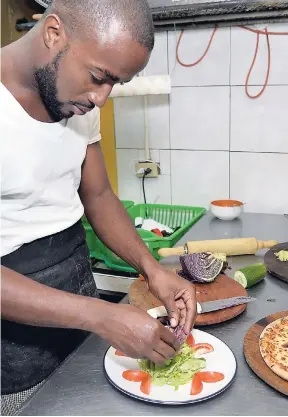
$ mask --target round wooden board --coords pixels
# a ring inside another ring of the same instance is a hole
[[[275,255],[275,252],[277,252],[281,250],[288,250],[288,242],[285,243],[277,244],[266,253],[264,257],[264,262],[270,274],[288,283],[288,261],[283,262],[279,260],[278,259]]]
[[[262,358],[259,347],[259,342],[260,336],[265,327],[269,324],[278,319],[288,315],[288,311],[284,311],[267,316],[260,320],[253,325],[248,331],[245,336],[244,341],[244,352],[245,358],[247,362],[250,367],[256,374],[260,378],[269,385],[278,391],[288,396],[288,381],[286,381],[274,373],[266,364]]]
[[[205,284],[196,284],[196,293],[197,301],[201,303],[214,300],[228,298],[236,296],[247,296],[247,291],[237,282],[225,275],[219,275],[213,283]],[[146,282],[137,279],[130,287],[129,292],[129,300],[131,304],[140,308],[146,311],[152,308],[162,305],[160,301],[152,295],[152,293],[148,290]],[[195,326],[202,326],[215,324],[227,321],[241,314],[246,308],[246,304],[232,307],[214,312],[197,315]]]

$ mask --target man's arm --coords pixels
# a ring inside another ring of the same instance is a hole
[[[1,266],[1,318],[11,321],[32,326],[66,328],[77,329],[99,333],[103,330],[103,322],[109,313],[108,304],[104,301],[78,295],[55,289],[37,282],[8,268]]]
[[[107,311],[105,302],[55,289],[37,282],[6,267],[1,267],[1,316],[10,321],[36,326],[47,327],[54,327],[78,329],[92,331],[92,326],[95,331],[99,327]],[[93,309],[93,326],[89,318],[89,313],[91,314]]]
[[[195,320],[196,310],[196,303],[195,288],[192,284],[173,273],[165,270],[162,265],[155,260],[138,234],[127,212],[120,201],[113,192],[110,186],[100,145],[98,142],[88,146],[85,160],[82,167],[82,177],[80,189],[80,194],[85,210],[85,214],[96,233],[106,246],[144,275],[147,280],[152,293],[162,301],[168,312],[172,326],[183,325],[185,332],[189,333]]]
[[[84,330],[96,333],[117,349],[134,358],[148,358],[155,362],[160,363],[174,355],[179,346],[173,334],[158,322],[142,311],[129,305],[109,303],[98,299],[72,294],[46,286],[5,267],[1,267],[1,316],[7,320],[33,326],[67,328]]]
[[[82,169],[82,177],[80,189],[80,196],[84,206],[87,218],[99,237],[105,244],[109,248],[137,270],[143,274],[147,275],[161,268],[159,264],[153,257],[142,240],[139,236],[126,210],[111,188],[107,174],[101,148],[99,142],[88,146],[86,157]]]

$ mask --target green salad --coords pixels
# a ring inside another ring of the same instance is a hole
[[[140,366],[143,371],[149,373],[152,377],[152,383],[159,386],[169,385],[175,387],[175,391],[182,385],[184,385],[190,382],[195,374],[206,367],[206,360],[203,358],[195,358],[193,348],[186,344],[183,344],[179,353],[173,358],[165,362],[164,365],[157,365],[149,360],[138,360]]]

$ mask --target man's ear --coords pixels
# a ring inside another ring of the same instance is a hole
[[[45,19],[43,26],[43,38],[45,46],[49,49],[56,49],[58,53],[64,48],[68,41],[67,36],[64,25],[60,18],[55,14],[49,14]]]

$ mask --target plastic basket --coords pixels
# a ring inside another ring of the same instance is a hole
[[[94,232],[86,217],[84,215],[82,218],[82,223],[86,233],[86,242],[89,249],[91,259],[92,258],[94,258],[100,260],[105,261],[105,254],[108,250],[109,251],[106,247],[97,236]],[[126,210],[130,208],[134,205],[134,202],[129,200],[121,200],[122,203],[126,209]]]
[[[135,217],[151,218],[173,229],[178,227],[180,228],[168,237],[160,237],[152,232],[141,229],[137,229],[138,233],[149,249],[155,259],[159,260],[160,258],[158,252],[160,248],[172,248],[194,224],[203,216],[206,211],[206,208],[185,206],[162,205],[148,204],[139,204],[129,208],[128,212],[134,223]],[[108,249],[106,247],[103,251],[103,259],[107,267],[121,271],[136,272],[128,264]]]

